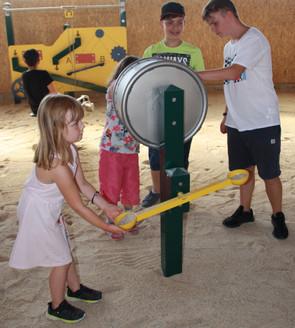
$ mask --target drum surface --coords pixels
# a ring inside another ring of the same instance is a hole
[[[116,111],[120,119],[129,131],[132,136],[141,143],[152,148],[160,148],[165,146],[164,133],[164,92],[171,84],[183,90],[184,90],[184,141],[187,141],[193,137],[201,127],[207,112],[207,95],[206,90],[201,80],[194,71],[189,67],[179,63],[162,59],[144,58],[136,61],[131,64],[120,74],[115,83],[113,95],[113,103]]]

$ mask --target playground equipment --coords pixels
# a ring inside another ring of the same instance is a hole
[[[137,61],[129,65],[120,75],[115,83],[113,95],[113,102],[118,115],[135,139],[147,146],[160,149],[161,201],[163,202],[176,196],[180,193],[187,193],[189,189],[189,173],[183,169],[183,142],[191,138],[200,128],[205,118],[207,110],[207,94],[202,82],[191,68],[179,63],[162,59],[146,58]],[[182,272],[182,231],[183,227],[182,218],[183,213],[189,211],[189,204],[187,203],[182,206],[175,207],[170,210],[161,213],[161,255],[162,269],[165,276],[169,276]]]
[[[86,111],[90,112],[94,110],[94,104],[90,101],[89,96],[85,95],[81,95],[77,100],[81,103],[82,106]]]
[[[160,149],[161,203],[151,208],[136,213],[132,212],[127,212],[118,217],[115,222],[125,229],[130,229],[136,222],[156,214],[161,214],[161,261],[163,273],[166,277],[182,272],[182,259],[183,213],[189,211],[189,201],[196,198],[231,184],[242,184],[247,180],[248,176],[244,170],[229,173],[227,180],[216,183],[189,193],[190,175],[183,167],[183,143],[191,138],[201,127],[207,113],[207,94],[204,86],[194,70],[189,67],[179,63],[162,59],[146,58],[135,61],[124,70],[116,80],[113,93],[113,103],[120,119],[128,129],[135,139],[149,147]]]
[[[185,194],[180,192],[178,196],[174,198],[153,206],[147,209],[142,210],[137,212],[124,212],[117,217],[114,222],[123,229],[128,230],[132,228],[136,223],[140,221],[161,213],[177,206],[180,206],[190,201],[208,194],[228,186],[232,184],[235,185],[241,185],[245,183],[248,179],[249,175],[248,171],[244,170],[235,170],[228,173],[227,179],[207,185],[208,186],[203,187]]]
[[[102,92],[106,91],[106,80],[113,70],[114,66],[123,58],[126,56],[127,50],[126,21],[125,0],[120,0],[118,4],[106,5],[73,6],[51,7],[19,8],[11,8],[10,3],[5,3],[3,8],[5,16],[12,83],[11,88],[13,94],[16,102],[26,98],[22,83],[21,75],[27,68],[23,59],[23,53],[30,48],[34,48],[40,53],[40,60],[39,69],[47,70],[53,79],[58,92],[63,93],[73,93],[77,91],[85,92],[90,90]],[[12,19],[12,12],[17,11],[27,12],[28,11],[62,10],[67,22],[64,26],[64,30],[52,46],[47,46],[40,44],[14,45],[14,41]],[[73,17],[78,9],[102,9],[111,7],[120,8],[120,27],[99,27],[79,28],[73,26]]]

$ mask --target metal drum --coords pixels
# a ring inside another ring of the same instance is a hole
[[[131,63],[119,76],[116,81],[113,93],[113,103],[118,116],[133,137],[141,143],[152,148],[159,148],[164,147],[165,142],[163,129],[164,125],[164,92],[171,84],[183,90],[184,90],[184,141],[191,139],[201,127],[207,112],[207,94],[204,86],[201,80],[194,71],[189,67],[179,63],[162,59],[144,58]]]

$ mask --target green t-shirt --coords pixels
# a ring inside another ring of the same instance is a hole
[[[188,43],[184,41],[182,41],[181,45],[177,47],[170,47],[166,46],[164,40],[163,40],[153,45],[152,45],[146,49],[143,55],[143,58],[152,57],[165,59],[175,61],[186,65],[197,71],[205,70],[204,66],[202,54],[199,48]]]

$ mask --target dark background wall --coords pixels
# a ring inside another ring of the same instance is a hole
[[[234,2],[238,9],[241,20],[247,24],[256,27],[262,31],[269,40],[272,50],[274,84],[295,84],[295,66],[294,62],[295,44],[295,30],[294,26],[295,0],[235,0]],[[157,0],[126,0],[128,54],[141,56],[147,47],[163,38],[163,33],[158,24],[161,6],[169,1]],[[15,44],[41,44],[52,45],[61,33],[66,20],[62,10],[47,11],[26,11],[12,13]],[[202,21],[201,16],[202,9],[206,4],[208,0],[182,0],[181,2],[185,8],[187,22],[183,36],[183,40],[198,46],[203,54],[206,69],[221,67],[223,46],[229,39],[220,39],[210,31],[209,26]],[[119,8],[108,8],[106,9],[77,9],[73,21],[74,27],[95,27],[120,26]],[[118,4],[120,0],[10,0],[12,8],[47,7],[77,5]],[[0,93],[10,93],[11,81],[9,66],[8,50],[4,12],[0,16],[0,53],[2,60],[2,72],[0,76]],[[9,1],[0,0],[2,9],[4,3]]]

